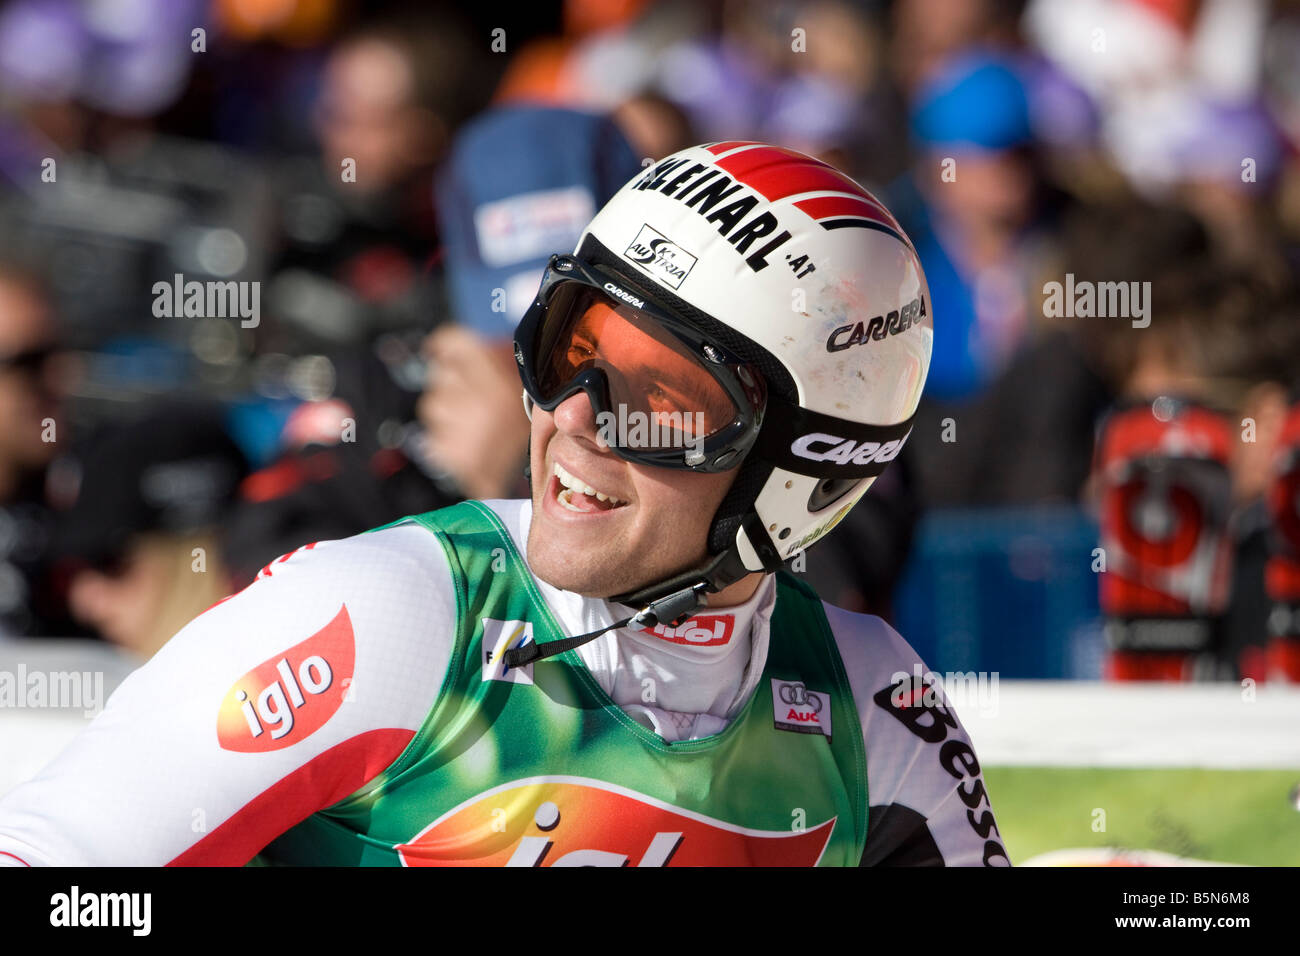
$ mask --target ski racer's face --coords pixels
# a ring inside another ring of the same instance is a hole
[[[532,414],[531,451],[533,514],[528,541],[528,560],[535,574],[554,586],[589,597],[605,598],[649,584],[698,565],[707,555],[707,534],[713,517],[739,469],[710,474],[631,463],[620,458],[599,439],[595,414],[586,393],[578,392],[549,412],[535,406]]]

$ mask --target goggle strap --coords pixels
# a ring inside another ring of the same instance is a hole
[[[790,403],[777,396],[769,396],[764,423],[752,453],[787,471],[812,477],[856,479],[878,476],[899,453],[911,431],[915,415],[895,425],[865,424],[819,413]]]

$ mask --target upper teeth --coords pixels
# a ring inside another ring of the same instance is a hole
[[[602,501],[607,501],[617,504],[626,504],[627,502],[614,496],[600,492],[567,471],[557,463],[554,464],[554,472],[559,481],[564,488],[594,497]]]

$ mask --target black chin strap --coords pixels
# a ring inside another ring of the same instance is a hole
[[[702,588],[704,593],[716,593],[739,580],[750,572],[741,561],[737,550],[734,546],[703,564],[693,569],[636,590],[613,596],[610,600],[625,605],[636,607],[660,600],[687,589]]]
[[[590,642],[608,631],[626,628],[639,631],[659,625],[676,626],[690,617],[696,609],[705,605],[707,593],[716,593],[748,574],[734,547],[703,566],[638,590],[612,597],[611,601],[632,606],[645,605],[637,613],[600,629],[578,636],[529,645],[509,650],[503,655],[506,667],[519,667],[560,654]]]
[[[704,592],[702,583],[696,588],[682,589],[650,603],[636,614],[587,634],[541,643],[535,643],[507,651],[504,656],[506,667],[518,667],[560,654],[589,642],[610,630],[626,628],[639,631],[661,624],[673,625],[680,621],[690,617],[694,610],[704,604]]]

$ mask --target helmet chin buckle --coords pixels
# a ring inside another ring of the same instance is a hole
[[[680,614],[680,620],[685,620],[694,609],[704,605],[707,594],[719,592],[752,572],[744,564],[734,546],[723,553],[710,559],[706,563],[691,570],[630,592],[612,596],[608,600],[629,606],[649,609],[649,605],[662,605],[665,611],[675,610],[677,606],[674,599],[681,601],[685,612]],[[692,596],[694,603],[686,604],[688,595]],[[660,614],[659,623],[666,623]]]
[[[692,616],[695,610],[704,604],[704,584],[700,583],[692,587],[687,587],[650,602],[634,616],[628,626],[629,630],[642,630],[661,624],[671,627],[676,627]]]
[[[660,624],[674,628],[689,619],[698,608],[704,606],[707,593],[716,593],[751,572],[745,566],[736,548],[732,547],[701,567],[631,593],[610,597],[611,601],[639,608],[634,614],[591,632],[573,637],[526,645],[506,651],[504,658],[507,667],[518,667],[554,656],[588,643],[607,631],[625,628],[639,632]]]

